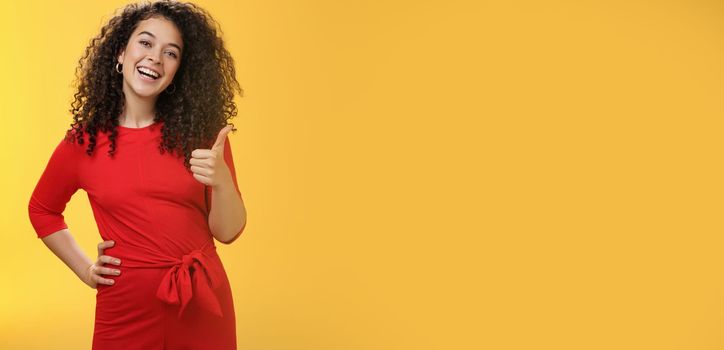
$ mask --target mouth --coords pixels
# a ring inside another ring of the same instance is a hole
[[[147,67],[142,66],[138,66],[136,69],[139,75],[142,80],[150,81],[154,81],[160,78],[161,74],[158,72],[154,70]]]

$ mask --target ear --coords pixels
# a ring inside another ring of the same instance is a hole
[[[118,61],[116,62],[123,64],[124,61],[125,49],[121,49],[121,50],[118,56]]]

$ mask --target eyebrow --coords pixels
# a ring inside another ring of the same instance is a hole
[[[146,34],[154,38],[157,38],[152,33],[145,31],[143,31],[138,34],[140,36],[142,34]],[[181,51],[181,47],[178,45],[174,43],[170,43],[167,45],[175,47],[180,51]]]

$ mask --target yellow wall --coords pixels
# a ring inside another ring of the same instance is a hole
[[[724,294],[722,133],[724,106],[724,5],[716,1],[590,1],[199,1],[221,24],[246,95],[239,99],[238,133],[230,134],[239,182],[250,218],[243,237],[230,246],[219,245],[235,295],[239,349],[660,349],[721,349],[724,345]],[[0,5],[0,159],[5,186],[0,209],[3,231],[0,247],[0,347],[7,349],[90,348],[96,295],[37,239],[27,218],[27,200],[61,133],[68,127],[74,68],[87,42],[123,1],[5,2]],[[84,192],[79,191],[65,210],[73,234],[90,257],[100,239]]]

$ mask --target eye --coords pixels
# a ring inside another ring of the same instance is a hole
[[[140,40],[139,43],[140,43],[145,46],[147,46],[144,44],[148,44],[150,47],[150,43],[149,42],[144,40]]]
[[[175,52],[170,51],[168,52],[173,58],[177,58],[177,56]]]

